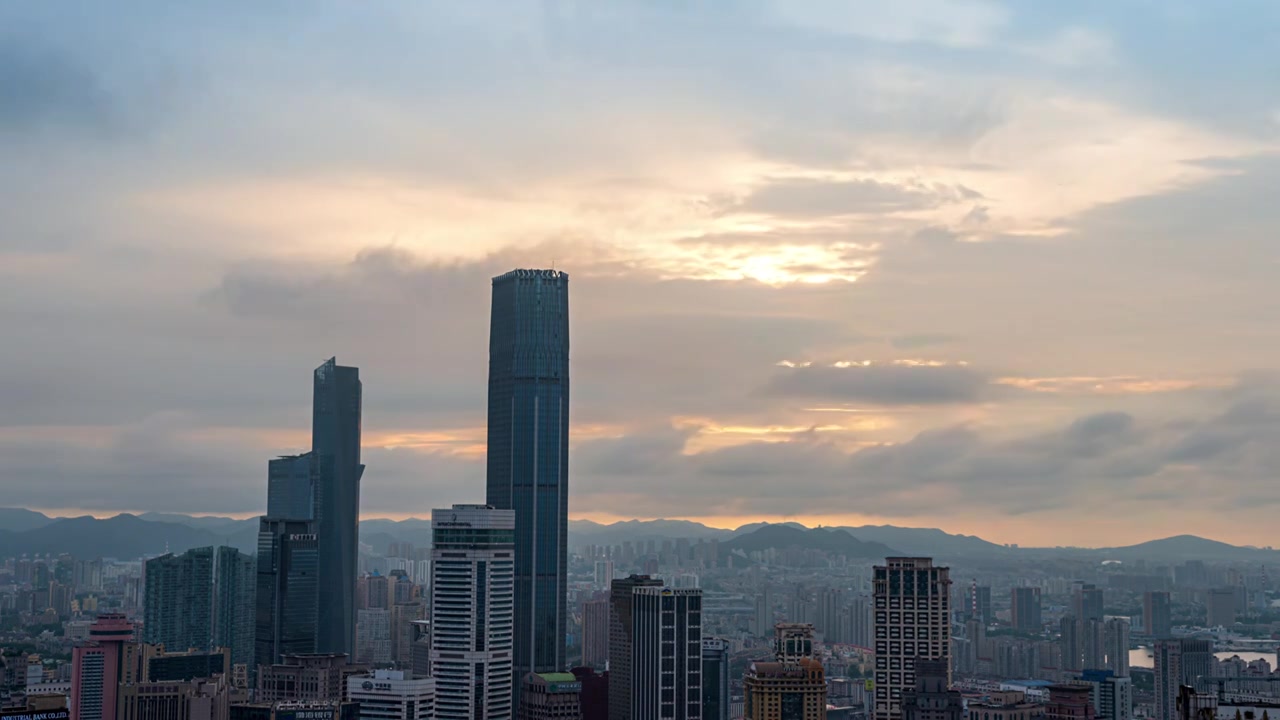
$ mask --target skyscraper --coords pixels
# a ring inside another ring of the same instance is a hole
[[[312,452],[316,532],[319,550],[319,613],[317,651],[323,653],[344,653],[351,657],[355,650],[355,587],[357,574],[359,490],[364,467],[360,461],[362,392],[358,368],[338,366],[335,358],[331,358],[314,371],[313,399]]]
[[[1026,632],[1040,632],[1042,629],[1041,601],[1041,591],[1039,587],[1014,587],[1012,591],[1011,605],[1012,615],[1012,623],[1015,630]]]
[[[253,558],[233,548],[223,546],[192,549],[180,555],[169,554],[147,561],[145,567],[146,576],[143,635],[145,642],[164,645],[173,650],[195,649],[205,651],[218,647],[230,648],[233,664],[252,663],[254,651],[254,607],[255,563]]]
[[[633,647],[635,640],[634,593],[637,588],[646,587],[662,588],[662,580],[650,576],[633,574],[626,578],[616,579],[612,582],[610,596],[609,685],[609,720],[633,720],[631,701],[633,674]]]
[[[1177,706],[1179,688],[1182,684],[1198,688],[1198,678],[1213,676],[1216,662],[1213,653],[1213,641],[1183,638],[1158,640],[1154,648],[1154,663],[1156,706],[1155,720],[1175,720],[1179,717]]]
[[[1130,674],[1129,652],[1130,648],[1130,622],[1124,618],[1112,618],[1106,621],[1106,665],[1115,677],[1122,679],[1129,678]]]
[[[299,520],[309,520],[314,518],[313,453],[307,453],[299,455],[284,456],[268,461],[268,497],[266,517]]]
[[[705,638],[702,642],[702,720],[729,720],[730,714],[729,700],[730,696],[729,655],[729,645],[727,641],[717,638]]]
[[[319,547],[313,521],[277,519],[264,517],[259,522],[256,582],[254,671],[260,665],[269,666],[281,662],[283,655],[315,654],[318,629],[319,605],[318,583],[319,561]]]
[[[481,505],[455,505],[450,509],[432,510],[432,577],[431,628],[432,632],[431,671],[436,681],[436,718],[443,720],[465,720],[469,718],[508,720],[513,717],[512,653],[514,564],[514,512]]]
[[[1081,621],[1096,620],[1102,620],[1104,612],[1104,601],[1103,590],[1092,584],[1084,584],[1076,591],[1073,601],[1073,609],[1075,614]]]
[[[117,713],[117,695],[121,682],[127,679],[137,682],[136,671],[131,673],[126,666],[132,662],[125,648],[135,640],[135,626],[122,614],[100,614],[89,630],[89,643],[74,647],[72,657],[72,685],[70,714],[71,720],[115,720]]]
[[[1149,591],[1144,594],[1143,617],[1144,629],[1147,634],[1157,639],[1169,638],[1171,634],[1171,621],[1170,594],[1165,591]]]
[[[568,275],[559,271],[519,269],[494,278],[492,288],[488,401],[487,503],[493,507],[515,510],[515,678],[521,678],[526,674],[564,670],[566,632],[569,397],[569,342]]]
[[[944,661],[950,683],[951,642],[950,637],[950,590],[949,567],[933,567],[931,558],[887,558],[886,565],[874,567],[875,631],[874,720],[899,720],[901,716],[900,702],[902,692],[915,688],[914,663],[920,659]]]
[[[610,720],[620,717],[624,720],[700,720],[702,713],[702,683],[701,590],[635,584],[631,590],[631,629],[629,645],[621,649],[627,653],[625,695],[621,693],[625,685],[620,684],[615,688],[614,681],[622,674],[620,669],[610,668]],[[623,710],[622,715],[615,715],[614,704]],[[620,653],[611,646],[611,659]]]
[[[609,659],[609,650],[610,628],[609,620],[610,604],[608,598],[586,601],[583,606],[583,626],[582,641],[583,655],[582,662],[584,666],[600,669],[604,669]]]

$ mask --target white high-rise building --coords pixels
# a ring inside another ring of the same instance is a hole
[[[377,670],[370,675],[349,677],[347,686],[348,698],[359,703],[359,720],[432,720],[436,717],[434,712],[435,696],[435,680],[431,678],[406,678],[405,671]]]
[[[914,663],[918,659],[945,661],[950,685],[951,640],[950,635],[950,590],[949,567],[933,567],[931,558],[901,558],[887,558],[886,565],[874,567],[875,639],[874,720],[901,720],[901,693],[915,689]]]
[[[609,590],[614,576],[614,564],[612,560],[596,560],[594,564],[594,587],[598,590]]]
[[[513,717],[514,518],[514,510],[502,510],[484,505],[455,505],[450,509],[435,509],[432,513],[433,546],[432,550],[431,615],[432,640],[431,667],[436,684],[436,717],[445,720],[467,720],[474,718],[509,720]]]

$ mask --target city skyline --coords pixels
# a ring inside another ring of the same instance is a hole
[[[5,3],[0,24],[17,29],[0,62],[10,93],[0,118],[0,207],[13,224],[1,239],[0,470],[8,505],[107,514],[123,510],[251,515],[262,512],[261,459],[307,451],[306,395],[296,370],[337,354],[375,380],[364,402],[362,516],[426,516],[431,508],[470,500],[485,471],[488,280],[515,267],[556,267],[574,276],[571,517],[591,519],[685,517],[724,527],[760,520],[937,527],[1019,545],[1117,545],[1186,533],[1266,546],[1258,532],[1280,505],[1280,360],[1272,190],[1280,173],[1280,114],[1265,53],[1280,7],[1242,2],[1236,12],[1188,0],[1079,7],[980,0],[801,4],[763,1],[722,5],[389,6],[359,9],[324,2],[305,12],[257,7],[79,8],[73,14],[41,2]],[[280,36],[297,37],[297,55],[280,51]]]

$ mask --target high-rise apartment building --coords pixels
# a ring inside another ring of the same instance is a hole
[[[1130,646],[1130,622],[1124,618],[1111,618],[1106,621],[1105,631],[1106,637],[1106,666],[1115,678],[1129,678],[1130,674],[1129,654]]]
[[[313,453],[279,457],[268,462],[268,497],[266,517],[279,519],[306,520],[314,519],[314,502],[315,494],[313,478]]]
[[[375,665],[386,665],[392,662],[391,620],[389,610],[382,608],[365,608],[357,610],[357,662]]]
[[[1206,610],[1206,627],[1222,627],[1229,628],[1235,623],[1236,603],[1236,592],[1231,588],[1217,588],[1208,591],[1205,602]]]
[[[1103,590],[1092,584],[1083,584],[1076,591],[1073,600],[1073,612],[1081,621],[1094,620],[1102,621],[1104,614],[1104,601]]]
[[[616,633],[613,637],[622,639],[610,645],[610,720],[700,720],[702,709],[702,682],[701,589],[675,589],[653,584],[650,578],[633,576],[627,579],[614,581],[615,612],[610,618],[616,625],[627,625],[629,632]],[[630,588],[630,597],[624,601],[617,596],[625,588]]]
[[[135,641],[135,626],[125,615],[104,613],[99,615],[89,630],[89,642],[75,646],[72,653],[72,681],[70,720],[116,720],[118,692],[121,682],[136,680],[137,669],[129,667],[137,663],[125,649]]]
[[[704,638],[702,642],[702,720],[730,720],[730,701],[729,642],[718,638]]]
[[[1059,622],[1059,645],[1062,658],[1061,669],[1070,672],[1078,672],[1084,668],[1083,625],[1075,615],[1064,615]]]
[[[366,675],[353,675],[347,679],[347,698],[359,703],[359,720],[432,720],[435,716],[435,681],[431,678],[413,678],[398,670],[378,670]]]
[[[595,599],[583,603],[583,623],[582,642],[583,654],[582,665],[603,670],[609,658],[610,625],[609,621],[610,605],[608,598]]]
[[[582,714],[580,697],[583,686],[576,676],[570,673],[529,673],[523,679],[517,720],[578,720]]]
[[[436,681],[436,717],[442,720],[466,720],[470,718],[509,720],[513,715],[512,661],[514,609],[515,512],[483,505],[455,505],[449,509],[432,510],[433,547],[432,552],[431,653],[432,675]]]
[[[824,720],[827,716],[827,698],[828,690],[823,666],[819,661],[809,658],[804,658],[796,662],[766,661],[753,662],[748,668],[743,680],[744,690],[744,720]]]
[[[635,642],[634,593],[637,588],[646,587],[662,588],[663,582],[659,579],[644,575],[632,575],[626,578],[616,579],[612,582],[610,594],[609,687],[609,716],[611,720],[640,720],[632,715],[631,697],[633,676],[633,647]]]
[[[312,456],[316,529],[319,553],[319,607],[316,646],[318,652],[353,655],[355,650],[355,592],[358,556],[358,522],[360,482],[364,469],[360,458],[361,438],[362,389],[358,368],[337,365],[336,358],[331,358],[313,372]]]
[[[1081,669],[1102,669],[1107,666],[1106,647],[1106,625],[1102,620],[1090,618],[1080,622],[1081,636],[1082,662]]]
[[[921,659],[915,663],[915,687],[902,692],[901,709],[903,720],[962,720],[965,716],[964,698],[960,692],[951,690],[949,682],[950,672],[946,661]]]
[[[530,672],[555,672],[565,669],[565,639],[567,634],[568,462],[570,405],[568,275],[559,271],[519,269],[492,279],[488,404],[487,501],[492,507],[515,510],[515,667],[517,680]]]
[[[774,619],[771,588],[765,584],[760,590],[755,600],[755,610],[752,624],[754,633],[758,637],[764,638],[771,637],[774,631]]]
[[[1199,687],[1199,678],[1213,676],[1216,663],[1212,641],[1184,638],[1158,640],[1154,647],[1155,701],[1155,720],[1178,720],[1177,702],[1179,687],[1183,685]]]
[[[991,625],[995,619],[991,601],[991,586],[980,586],[975,584],[970,587],[967,600],[969,604],[968,611],[971,617],[978,620],[984,625]]]
[[[1038,633],[1043,629],[1041,599],[1041,589],[1037,587],[1014,587],[1012,591],[1011,603],[1012,617],[1012,625],[1016,631]]]
[[[1165,591],[1149,591],[1144,594],[1143,611],[1144,630],[1146,634],[1158,639],[1164,639],[1170,637],[1172,632],[1170,594]]]
[[[886,565],[874,567],[875,633],[874,720],[899,720],[901,716],[900,702],[902,693],[915,687],[914,663],[919,659],[944,661],[948,669],[948,686],[950,681],[951,642],[950,637],[950,581],[948,567],[934,567],[930,558],[899,557],[886,559]]]
[[[254,656],[254,592],[256,567],[254,558],[229,546],[192,549],[181,555],[168,554],[146,561],[143,641],[175,650],[230,648],[233,664],[251,664]]]
[[[258,546],[256,572],[254,666],[278,664],[284,655],[315,654],[319,619],[319,545],[313,521],[263,518],[259,522]]]
[[[1089,684],[1092,690],[1091,703],[1096,712],[1096,717],[1102,720],[1133,720],[1133,691],[1132,680],[1127,677],[1116,677],[1108,670],[1086,670],[1081,677],[1081,681]]]

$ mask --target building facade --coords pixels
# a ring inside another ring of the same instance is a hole
[[[965,714],[964,698],[960,692],[951,690],[949,686],[949,668],[946,661],[920,659],[914,663],[915,687],[903,692],[901,698],[901,709],[903,720],[964,720]]]
[[[465,720],[469,718],[508,719],[513,716],[513,669],[515,512],[481,505],[457,505],[432,511],[431,672],[436,681],[436,715],[447,720]]]
[[[515,511],[516,556],[514,656],[517,679],[529,672],[556,672],[564,669],[567,630],[568,486],[569,412],[570,407],[568,274],[551,270],[520,269],[492,279],[488,401],[487,503],[493,507]]]
[[[70,712],[71,720],[116,720],[119,683],[131,681],[135,671],[130,668],[138,662],[131,659],[127,648],[134,645],[136,627],[124,614],[105,614],[100,614],[89,630],[89,643],[75,646],[72,653],[72,687]]]
[[[313,503],[315,498],[313,471],[314,454],[310,453],[279,457],[268,462],[268,490],[267,511],[265,517],[282,519],[303,520],[313,520],[315,515]]]
[[[1172,632],[1170,594],[1165,591],[1149,591],[1144,593],[1143,612],[1144,632],[1156,639],[1164,639],[1170,637]]]
[[[1042,628],[1042,618],[1041,591],[1039,587],[1016,587],[1012,589],[1011,598],[1012,624],[1015,630],[1023,632],[1040,632]]]
[[[702,720],[729,720],[730,680],[729,642],[718,638],[704,638],[702,642]]]
[[[117,720],[229,720],[231,697],[229,678],[221,675],[210,678],[202,678],[186,681],[145,682],[120,684],[118,700]]]
[[[583,654],[582,665],[603,670],[608,661],[609,653],[610,626],[609,622],[610,604],[607,598],[587,601],[583,605],[583,627],[582,642]]]
[[[827,687],[823,665],[816,660],[805,657],[797,662],[764,661],[751,663],[744,677],[744,720],[824,720],[827,716]]]
[[[276,519],[263,517],[259,522],[258,547],[256,571],[254,666],[278,664],[285,655],[302,655],[316,653],[319,617],[319,544],[313,521]]]
[[[580,720],[582,713],[580,702],[582,685],[572,673],[529,673],[523,678],[518,715],[518,720]]]
[[[362,390],[358,367],[337,366],[336,358],[331,358],[313,372],[313,408],[312,439],[314,507],[319,555],[318,571],[319,604],[316,644],[316,652],[355,655],[355,590],[358,562],[358,522],[360,483],[364,468],[360,457],[361,439]]]
[[[352,701],[359,703],[359,717],[363,720],[432,720],[435,716],[435,681],[431,678],[418,678],[406,677],[406,672],[395,670],[377,670],[367,675],[352,676],[347,679],[347,697]]]
[[[700,720],[702,709],[702,653],[701,616],[702,590],[686,588],[675,589],[652,583],[652,578],[632,576],[625,581],[615,581],[613,593],[618,594],[620,587],[630,587],[629,603],[619,608],[618,621],[630,626],[620,647],[610,646],[610,718],[625,720]],[[615,657],[620,661],[616,668],[612,661]],[[624,682],[619,682],[624,671],[627,676]]]
[[[634,593],[637,588],[648,587],[662,588],[662,580],[646,575],[632,575],[626,578],[616,579],[611,583],[610,600],[610,610],[609,667],[610,671],[609,690],[609,716],[611,720],[633,720],[631,698],[633,675],[633,649],[635,642]]]
[[[260,667],[258,673],[255,700],[266,703],[287,702],[335,702],[344,700],[348,676],[367,673],[363,667],[347,664],[348,656],[341,654],[285,655],[280,663]]]
[[[914,663],[919,659],[943,661],[947,668],[949,685],[951,664],[950,587],[949,568],[933,566],[931,558],[888,558],[885,565],[875,567],[873,579],[876,621],[873,717],[877,720],[900,720],[901,693],[915,687]]]

